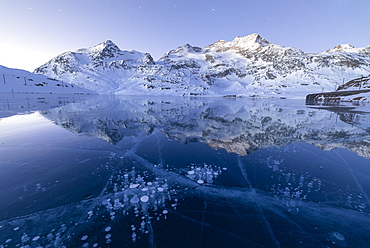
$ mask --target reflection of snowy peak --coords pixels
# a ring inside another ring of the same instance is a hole
[[[149,54],[133,51],[122,51],[110,40],[91,48],[80,49],[75,52],[67,52],[58,56],[34,71],[46,75],[104,93],[112,93],[130,95],[224,95],[269,96],[304,96],[308,93],[326,91],[332,91],[342,83],[363,75],[370,75],[370,47],[356,48],[349,45],[340,45],[325,52],[317,53],[306,53],[296,48],[277,45],[269,42],[256,33],[243,37],[237,37],[231,41],[218,41],[204,48],[195,47],[188,44],[179,47],[168,52],[158,61],[154,61]]]
[[[223,148],[229,152],[245,155],[264,147],[289,145],[293,142],[307,142],[323,149],[331,149],[341,147],[356,151],[360,156],[370,157],[370,144],[367,140],[370,135],[368,131],[362,128],[370,123],[370,115],[362,114],[346,114],[342,113],[334,114],[326,110],[290,106],[279,103],[271,103],[236,101],[202,101],[194,100],[182,102],[175,99],[166,99],[166,101],[136,99],[132,100],[118,99],[107,101],[100,99],[88,101],[81,105],[66,106],[43,112],[46,117],[53,120],[59,125],[74,132],[84,133],[101,138],[114,144],[118,143],[125,137],[137,137],[150,134],[155,130],[159,130],[169,137],[182,143],[187,143],[197,141],[204,143],[215,149]],[[356,124],[350,121],[356,119]],[[361,124],[357,119],[361,118]]]

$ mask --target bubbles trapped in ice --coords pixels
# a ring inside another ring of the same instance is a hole
[[[141,184],[132,184],[131,183],[130,188],[136,188]]]
[[[333,232],[330,236],[330,241],[334,244],[340,247],[347,247],[347,245],[345,241],[345,238],[341,233],[337,232]]]
[[[111,177],[98,201],[92,201],[91,206],[84,210],[84,217],[76,222],[72,221],[67,224],[63,224],[59,227],[54,227],[50,230],[45,229],[37,233],[28,234],[23,232],[15,242],[15,239],[10,239],[4,240],[0,247],[14,247],[21,246],[28,242],[32,242],[36,248],[37,246],[44,247],[46,243],[51,247],[67,247],[62,238],[66,233],[77,233],[82,223],[85,225],[87,221],[93,223],[98,219],[103,219],[107,224],[112,223],[116,223],[115,219],[125,218],[128,216],[135,216],[128,219],[132,222],[131,229],[132,241],[135,242],[142,235],[147,235],[151,229],[151,221],[155,216],[156,220],[167,219],[168,210],[162,210],[169,205],[176,209],[178,202],[177,198],[173,202],[169,202],[172,194],[177,194],[175,189],[170,190],[166,180],[158,178],[150,178],[144,171],[141,175],[133,169],[130,171],[117,171]],[[87,242],[90,236],[85,233],[81,233],[77,239],[81,242],[80,247],[99,247],[99,243],[93,243]],[[101,234],[104,238],[107,245],[113,241],[111,232],[115,226],[107,225]],[[23,228],[23,226],[13,226],[12,229],[16,235],[17,231]],[[42,189],[42,185],[38,186]]]
[[[149,197],[145,195],[141,197],[140,200],[140,201],[144,203],[147,202],[148,202],[149,198]]]
[[[29,239],[30,241],[30,237],[26,234],[23,234],[21,238],[21,241],[24,243],[28,241]]]
[[[212,184],[214,180],[220,176],[223,170],[219,167],[210,165],[202,164],[204,165],[197,165],[193,164],[190,166],[190,170],[187,171],[185,176],[192,180],[197,182],[199,184],[204,184],[204,183],[208,184]]]
[[[142,233],[148,233],[151,223],[152,215],[161,216],[156,214],[158,210],[164,207],[169,199],[171,194],[176,192],[173,190],[169,190],[167,183],[165,179],[153,178],[148,177],[146,172],[139,174],[134,168],[130,171],[119,171],[110,179],[105,192],[107,198],[102,203],[112,220],[116,218],[120,218],[126,216],[130,213],[130,216],[133,216],[141,222],[135,222],[131,227],[132,233],[132,241],[136,242],[139,233],[135,232],[138,228]],[[110,234],[106,234],[106,242],[108,243],[112,242]],[[107,232],[111,231],[112,227],[109,226],[104,229]],[[178,205],[177,201],[175,201],[175,207]]]
[[[88,217],[86,218],[90,219],[93,215],[93,211],[90,211],[86,214],[88,214]]]
[[[40,236],[35,236],[32,240],[32,241],[36,241],[39,240]]]
[[[270,189],[275,195],[302,200],[307,200],[310,196],[310,194],[315,193],[320,191],[322,187],[322,181],[320,178],[314,177],[309,174],[301,174],[301,172],[292,171],[288,171],[284,166],[284,160],[270,157],[266,159],[266,164],[268,168],[272,170],[273,174],[271,177],[279,180],[279,184],[272,184]]]
[[[179,204],[179,199],[174,199],[170,202],[171,196],[177,194],[175,189],[169,189],[166,179],[154,178],[149,177],[147,172],[138,173],[134,168],[130,171],[123,171],[117,170],[109,179],[105,188],[98,201],[92,202],[91,206],[85,210],[84,215],[86,217],[78,221],[67,224],[62,224],[61,228],[54,228],[51,230],[44,230],[39,233],[33,233],[31,237],[27,234],[23,234],[21,240],[24,243],[32,240],[35,245],[44,244],[57,245],[61,247],[65,246],[62,236],[67,232],[74,233],[79,227],[81,223],[94,222],[98,219],[104,218],[106,223],[130,216],[134,216],[134,218],[129,218],[132,224],[131,233],[133,243],[142,235],[147,235],[151,229],[151,222],[154,217],[157,222],[163,219],[167,219],[169,214],[168,207],[172,207],[175,211]],[[222,172],[220,167],[205,165],[193,165],[189,171],[195,171],[187,174],[195,177],[189,178],[200,183],[212,183]],[[89,242],[89,235],[81,233],[78,239],[81,243],[80,246],[93,247],[99,247],[98,243],[93,244]],[[103,229],[105,232],[104,237],[107,244],[113,242],[111,232],[114,226],[109,225]],[[9,245],[13,245],[14,239],[10,239]],[[21,227],[16,227],[12,229],[17,232]],[[42,189],[42,184],[35,186],[39,189]]]
[[[133,204],[135,204],[139,203],[139,199],[137,195],[135,195],[131,198],[130,202]]]
[[[84,235],[81,239],[82,241],[83,239],[83,241],[88,239],[88,235]]]

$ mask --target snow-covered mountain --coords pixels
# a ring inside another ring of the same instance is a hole
[[[35,74],[27,71],[17,69],[13,69],[2,66],[0,66],[0,93],[60,93],[83,94],[94,94],[94,92],[88,89],[79,87],[77,85],[71,84],[48,77],[44,75]]]
[[[340,85],[355,78],[370,75],[370,46],[362,48],[355,48],[350,45],[340,45],[326,51],[318,53],[306,53],[296,48],[290,47],[285,47],[271,43],[257,34],[252,34],[244,37],[237,37],[230,42],[220,40],[204,48],[196,47],[187,44],[169,51],[157,61],[154,61],[150,54],[133,51],[122,51],[113,42],[109,40],[91,48],[80,49],[74,52],[65,52],[35,70],[36,73],[42,74],[102,93],[110,93],[130,95],[235,95],[255,96],[302,97],[309,93],[325,91],[333,91]]]
[[[42,66],[36,69],[35,73],[43,74],[86,88],[102,93],[113,93],[125,88],[129,88],[135,79],[139,79],[137,76],[141,70],[154,65],[153,58],[147,53],[143,53],[135,51],[121,51],[112,41],[108,40],[94,47],[81,49],[74,52],[66,52],[54,58],[50,61]],[[131,83],[126,82],[127,80]]]

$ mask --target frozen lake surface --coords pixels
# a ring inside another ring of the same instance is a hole
[[[178,98],[42,95],[24,94],[14,95],[0,94],[0,247],[247,247],[370,247],[370,105],[341,104],[336,106],[311,106],[295,100],[210,98]]]

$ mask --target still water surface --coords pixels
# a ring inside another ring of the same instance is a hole
[[[0,247],[279,247],[370,247],[370,114],[366,105],[309,106],[300,101],[257,99],[127,97],[123,98],[103,96],[13,95],[1,94],[0,100]]]

